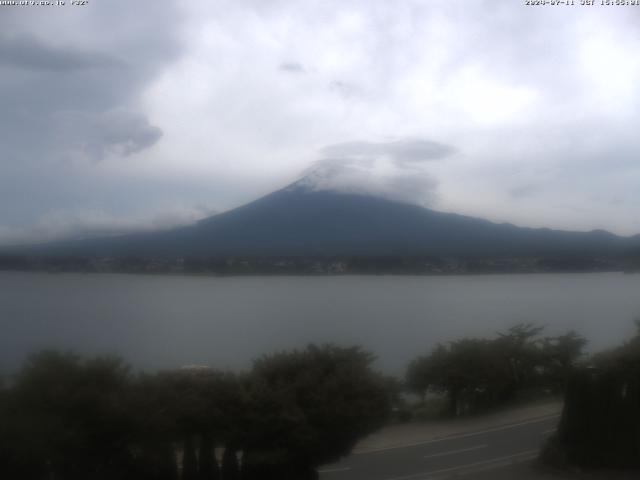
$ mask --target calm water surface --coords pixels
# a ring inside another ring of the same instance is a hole
[[[633,319],[640,315],[640,275],[608,274],[553,274],[431,277],[409,276],[282,277],[208,277],[96,274],[0,273],[0,370],[10,371],[18,367],[27,354],[42,348],[68,348],[84,353],[116,353],[137,367],[151,369],[197,364],[236,369],[250,366],[251,359],[274,350],[304,346],[309,342],[334,342],[344,345],[359,344],[378,355],[378,367],[388,373],[401,374],[410,358],[426,352],[433,344],[469,335],[491,335],[520,321],[532,321],[548,325],[549,335],[575,329],[589,338],[591,351],[618,344],[634,332]]]

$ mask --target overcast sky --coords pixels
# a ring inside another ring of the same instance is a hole
[[[90,0],[86,6],[71,6],[62,6],[0,6],[0,243],[46,239],[71,234],[165,227],[188,222],[242,204],[306,175],[314,188],[329,188],[382,195],[435,208],[524,225],[586,230],[604,228],[623,234],[640,233],[640,168],[640,7],[524,6],[524,1],[252,0]]]

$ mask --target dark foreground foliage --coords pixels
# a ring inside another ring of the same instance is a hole
[[[190,368],[154,374],[134,375],[121,360],[108,358],[85,359],[72,354],[46,352],[33,356],[15,378],[0,388],[0,478],[27,480],[105,480],[110,479],[160,480],[309,479],[318,477],[314,467],[347,454],[358,439],[378,428],[389,413],[390,397],[386,380],[371,370],[372,356],[356,348],[322,347],[310,346],[303,351],[285,352],[260,358],[248,374],[236,375],[207,368]]]
[[[557,433],[544,448],[542,458],[548,463],[558,466],[640,468],[640,322],[638,332],[633,339],[616,349],[596,355],[589,366],[577,369],[571,373],[567,386],[564,409]]]
[[[467,413],[475,413],[507,403],[523,392],[534,390],[558,394],[562,392],[567,374],[576,361],[581,357],[586,340],[574,332],[555,337],[542,337],[543,328],[530,324],[519,324],[492,339],[468,338],[437,346],[430,354],[416,359],[409,365],[406,375],[406,382],[409,389],[423,397],[429,392],[445,394],[449,404],[448,411],[451,416]]]

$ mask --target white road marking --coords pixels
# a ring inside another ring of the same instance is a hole
[[[549,429],[542,432],[541,435],[547,435],[556,432],[557,429],[555,428],[551,428],[553,429]]]
[[[540,423],[555,418],[560,417],[560,414],[554,414],[534,419],[512,424],[487,429],[468,433],[454,435],[423,441],[374,449],[363,452],[356,452],[352,455],[364,455],[405,448],[417,446],[458,439],[499,431],[536,423]]]
[[[498,457],[492,459],[436,470],[385,479],[388,480],[435,480],[445,474],[449,474],[453,473],[458,474],[473,473],[484,470],[487,470],[530,460],[537,456],[539,450],[529,450],[506,456]],[[463,472],[466,470],[471,470],[468,472]]]
[[[482,444],[484,445],[479,445],[467,448],[455,450],[444,452],[437,453],[424,456],[425,459],[444,456],[450,455],[472,451],[480,449],[486,448],[489,446],[486,444]]]
[[[324,469],[318,470],[318,473],[333,473],[349,471],[352,468],[350,467],[343,467],[341,468],[334,468]]]

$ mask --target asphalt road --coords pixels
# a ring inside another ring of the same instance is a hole
[[[541,418],[529,420],[514,424],[414,444],[409,446],[388,448],[370,452],[353,455],[336,464],[325,466],[319,470],[321,480],[432,480],[463,476],[470,479],[477,478],[521,478],[521,473],[514,476],[515,472],[537,457],[540,448],[546,439],[555,429],[560,415],[553,415]]]

